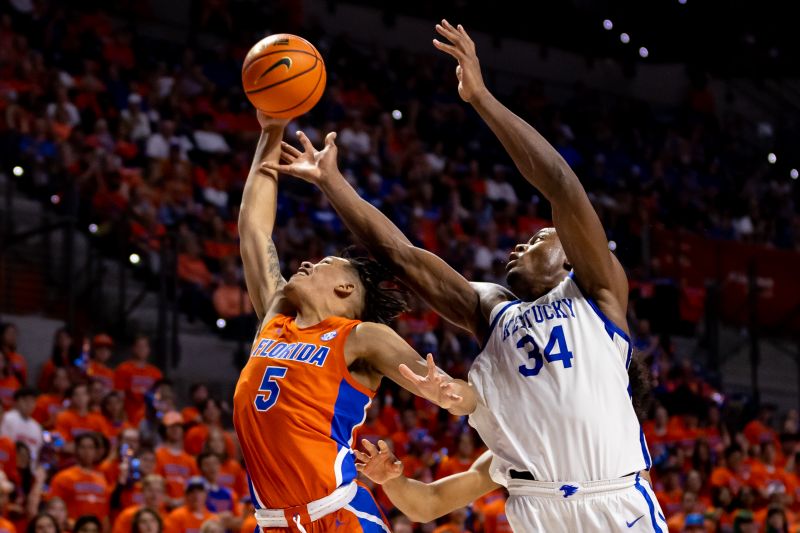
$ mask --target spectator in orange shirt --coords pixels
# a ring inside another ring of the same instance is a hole
[[[17,455],[15,442],[6,436],[0,435],[0,471],[4,472],[8,477],[10,479],[17,479]],[[2,415],[2,408],[0,408],[0,415]]]
[[[69,519],[74,520],[83,515],[93,515],[101,518],[104,531],[108,530],[109,499],[110,493],[109,487],[103,474],[93,467],[100,447],[97,436],[93,433],[84,433],[77,436],[75,442],[75,456],[77,461],[76,465],[58,472],[53,478],[50,485],[49,497],[57,497],[63,500],[66,506]]]
[[[222,411],[219,402],[213,398],[208,398],[204,403],[201,409],[201,413],[203,422],[190,429],[187,433],[185,438],[184,447],[187,453],[194,456],[198,455],[201,451],[208,437],[210,428],[216,428],[223,430],[226,443],[226,449],[229,456],[235,456],[235,446],[232,438],[228,432],[224,432],[221,421]]]
[[[670,465],[663,469],[654,487],[657,500],[661,504],[664,514],[668,518],[680,510],[682,494],[680,475],[680,468],[674,465]]]
[[[219,484],[219,475],[221,467],[221,462],[218,456],[210,452],[204,452],[197,457],[197,466],[206,482],[208,494],[206,501],[207,508],[216,514],[227,530],[235,530],[240,528],[242,523],[241,513],[242,513],[239,495],[232,490]]]
[[[150,509],[144,508],[136,512],[132,520],[131,528],[126,531],[126,533],[130,532],[135,533],[162,533],[164,526],[161,516]]]
[[[181,284],[180,305],[182,310],[186,313],[190,322],[198,317],[204,321],[210,323],[214,317],[214,309],[209,294],[209,290],[214,278],[200,254],[201,250],[195,239],[191,238],[185,241],[184,250],[178,257],[177,273]]]
[[[238,276],[234,261],[225,261],[223,269],[221,282],[212,293],[212,302],[215,316],[225,320],[226,324],[222,333],[229,338],[238,338],[249,332],[253,331],[256,325],[256,318],[247,291],[243,288]]]
[[[14,374],[23,386],[27,381],[27,363],[24,357],[17,352],[17,342],[18,330],[15,324],[7,323],[0,326],[0,350],[5,356]]]
[[[774,486],[781,486],[785,492],[787,488],[786,472],[777,465],[777,454],[774,443],[768,442],[763,444],[760,461],[754,462],[752,466],[752,483],[755,488],[760,491],[762,497],[766,499],[768,495],[776,490]]]
[[[44,429],[50,429],[54,428],[57,415],[65,409],[64,405],[66,394],[70,387],[69,375],[67,369],[63,368],[59,368],[54,371],[52,378],[50,390],[46,393],[41,395],[37,398],[36,403],[32,417],[41,424]]]
[[[88,386],[84,383],[79,383],[71,388],[67,396],[69,400],[69,408],[56,416],[55,430],[66,442],[65,449],[66,453],[72,453],[72,441],[83,433],[94,432],[102,434],[105,428],[105,422],[101,415],[89,411],[89,399]]]
[[[200,409],[210,395],[206,384],[202,383],[194,383],[190,388],[190,393],[191,405],[183,408],[181,415],[182,414],[185,424],[189,427],[195,424],[202,422],[202,418],[200,413]]]
[[[216,515],[210,512],[206,507],[207,489],[205,480],[200,477],[192,477],[186,484],[185,492],[186,504],[176,509],[169,514],[165,521],[164,533],[199,533],[201,525],[207,520],[216,518]]]
[[[134,341],[131,359],[119,365],[114,372],[114,388],[125,393],[125,407],[130,423],[137,426],[145,415],[145,396],[154,384],[163,377],[162,372],[156,367],[147,362],[151,352],[149,337],[139,334]]]
[[[355,430],[354,442],[360,442],[365,439],[375,444],[380,440],[389,438],[389,434],[387,429],[379,419],[380,409],[379,402],[372,401],[367,411],[364,423]]]
[[[225,435],[223,431],[217,428],[211,428],[202,452],[210,452],[215,454],[221,459],[221,467],[218,479],[219,484],[232,490],[239,495],[246,495],[249,491],[247,484],[246,474],[239,461],[232,458],[227,454]]]
[[[725,466],[720,466],[714,469],[711,476],[711,483],[712,487],[728,487],[733,495],[737,495],[742,487],[750,483],[750,473],[748,468],[743,463],[743,453],[741,447],[734,443],[725,450]]]
[[[500,498],[495,500],[486,506],[483,511],[484,517],[484,533],[513,533],[505,511],[506,498]]]
[[[103,533],[103,526],[100,520],[95,515],[84,515],[77,519],[73,528],[72,533]]]
[[[198,474],[195,460],[184,451],[183,420],[180,413],[171,410],[162,417],[164,442],[156,451],[157,473],[164,477],[165,481],[169,507],[173,508],[183,504],[184,488],[189,478]]]
[[[142,480],[142,503],[130,505],[124,508],[115,520],[112,533],[130,533],[134,518],[143,508],[151,511],[156,514],[160,522],[160,514],[165,510],[165,483],[163,477],[155,474],[145,476]]]
[[[701,513],[702,511],[699,507],[697,494],[691,491],[687,491],[682,494],[681,499],[680,508],[668,517],[667,524],[670,531],[681,531],[688,515],[694,513]]]
[[[468,515],[466,507],[451,512],[448,516],[448,522],[434,529],[433,533],[472,533],[466,529],[466,520]]]
[[[447,476],[467,471],[480,454],[475,448],[475,437],[473,432],[468,428],[459,434],[456,452],[454,455],[445,457],[441,462],[437,470],[436,479],[440,479]]]
[[[106,425],[104,433],[110,440],[113,448],[116,444],[116,439],[120,433],[125,430],[133,427],[128,421],[126,412],[124,408],[124,396],[122,392],[114,390],[105,395],[102,401],[100,411],[104,419]]]
[[[43,511],[35,515],[30,521],[24,533],[60,533],[61,529],[56,519],[49,514]]]
[[[766,442],[774,442],[778,445],[777,435],[771,426],[775,411],[775,406],[766,404],[762,406],[759,411],[758,417],[747,424],[743,431],[744,434],[750,444],[762,444]]]
[[[6,410],[13,405],[13,397],[15,392],[21,388],[21,384],[19,380],[16,376],[11,365],[7,359],[7,355],[2,351],[0,351],[0,402]]]
[[[6,508],[9,502],[10,495],[15,491],[14,484],[10,482],[4,473],[0,472],[0,533],[16,533],[16,528],[13,523],[5,518],[6,512]]]
[[[91,357],[87,368],[86,373],[91,379],[98,380],[103,383],[107,390],[112,390],[114,387],[114,371],[106,365],[111,357],[114,344],[113,340],[108,334],[99,334],[94,336],[92,343],[92,350]]]

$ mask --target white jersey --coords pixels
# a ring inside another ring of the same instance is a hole
[[[490,473],[495,482],[508,486],[509,470],[528,471],[539,481],[573,481],[580,482],[615,479],[650,467],[651,462],[642,430],[632,406],[627,369],[631,361],[632,346],[627,334],[603,315],[595,303],[584,295],[570,274],[558,286],[534,302],[502,302],[490,314],[490,331],[484,348],[471,367],[468,378],[479,394],[478,408],[470,415],[470,421],[494,455]]]

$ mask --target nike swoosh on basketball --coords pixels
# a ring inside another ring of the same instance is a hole
[[[630,523],[626,521],[626,524],[629,529],[645,515],[642,515],[640,516],[631,522]]]
[[[286,66],[287,70],[291,69],[292,63],[292,59],[289,57],[282,57],[274,63],[261,74],[258,79],[260,79],[267,75],[270,72],[282,65]]]

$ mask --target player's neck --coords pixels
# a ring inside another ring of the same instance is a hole
[[[295,319],[295,324],[300,328],[306,328],[315,325],[332,316],[342,316],[341,313],[337,313],[335,309],[330,309],[326,307],[314,308],[308,308],[304,307],[298,310]]]

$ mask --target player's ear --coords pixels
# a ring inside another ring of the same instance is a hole
[[[355,290],[355,284],[351,282],[344,282],[339,284],[335,288],[335,293],[341,298],[346,298],[350,296]]]

